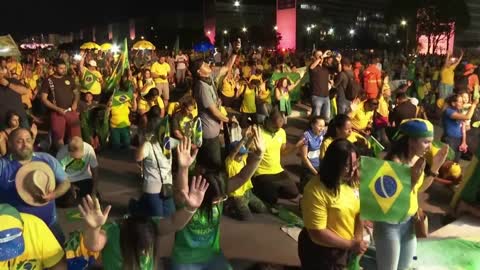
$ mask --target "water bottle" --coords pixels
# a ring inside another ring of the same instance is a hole
[[[413,259],[413,263],[412,261],[411,268],[409,269],[414,270],[419,270],[420,268],[418,266],[418,260],[417,256],[414,256]]]

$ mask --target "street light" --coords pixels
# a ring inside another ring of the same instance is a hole
[[[311,27],[309,25],[306,29],[309,34],[311,30]]]
[[[211,31],[207,31],[207,35],[210,35],[211,33]]]
[[[329,28],[328,33],[329,35],[333,35],[334,31],[334,29],[333,28]]]
[[[225,30],[224,29],[223,34],[227,35],[229,33],[227,32],[229,31]]]
[[[354,29],[350,29],[349,32],[349,33],[351,36],[355,35],[355,30]]]
[[[243,31],[244,33],[247,32],[247,28],[245,27],[243,27],[242,29],[242,33]]]
[[[234,1],[234,7],[239,7],[240,5],[240,1]]]
[[[275,24],[274,29],[276,32],[278,29],[278,28]]]
[[[408,36],[408,32],[407,21],[404,19],[402,19],[400,23],[401,26],[405,28],[405,54],[409,53],[408,52],[408,42],[409,44]],[[397,43],[399,43],[398,41]]]
[[[402,42],[399,40],[397,40],[397,44],[400,44]]]

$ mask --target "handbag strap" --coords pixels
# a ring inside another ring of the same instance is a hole
[[[51,77],[47,78],[49,85],[50,90],[52,97],[52,102],[55,106],[57,105],[56,101],[55,88],[54,84],[51,78],[49,78]]]
[[[158,158],[155,151],[154,146],[155,145],[151,143],[152,147],[152,151],[154,155],[157,165],[159,172],[159,174],[162,185],[164,184],[163,182],[163,178],[161,173],[161,169]]]

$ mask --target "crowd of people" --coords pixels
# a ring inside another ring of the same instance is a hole
[[[422,219],[418,197],[439,177],[458,185],[461,172],[449,170],[462,159],[470,160],[474,151],[471,139],[480,125],[477,107],[480,95],[477,66],[463,62],[464,54],[446,57],[363,53],[318,51],[308,54],[280,53],[267,50],[244,50],[237,41],[230,52],[215,52],[210,55],[191,53],[144,52],[129,55],[89,50],[76,54],[61,51],[56,58],[44,58],[37,52],[27,52],[19,59],[12,57],[0,59],[0,163],[0,269],[162,269],[163,263],[157,255],[159,237],[171,233],[175,234],[170,269],[232,269],[220,246],[220,222],[223,214],[242,221],[252,220],[254,213],[275,213],[283,199],[300,204],[304,227],[299,236],[298,253],[303,269],[345,269],[353,255],[365,254],[369,244],[364,239],[364,230],[373,231],[377,270],[409,269],[416,254],[415,220]],[[359,214],[359,156],[374,156],[412,167],[409,213],[402,222],[395,224],[362,220]],[[130,199],[126,216],[118,220],[108,220],[110,206],[102,207],[98,154],[105,150],[115,153],[129,153],[129,149],[134,149],[142,193],[140,197]],[[285,128],[297,102],[311,105],[308,127],[296,143],[288,143]],[[58,221],[56,207],[77,207],[83,217],[84,229],[66,237]],[[302,168],[299,184],[284,170],[282,158],[292,153],[298,155]],[[453,212],[467,212],[480,218],[480,210],[470,203],[463,202]],[[441,143],[435,141],[433,123],[442,127]],[[126,59],[129,64],[123,70],[118,68]],[[378,153],[375,142],[383,147]]]

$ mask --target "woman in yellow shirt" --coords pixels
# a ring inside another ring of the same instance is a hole
[[[165,115],[165,107],[163,101],[160,96],[157,88],[151,88],[147,94],[142,97],[139,97],[138,104],[138,114],[140,117],[140,126],[143,130],[144,129],[146,128],[148,123],[147,114],[151,109],[152,107],[157,106],[159,107],[160,111],[160,116],[162,119]]]
[[[434,176],[438,175],[438,171],[445,160],[448,152],[448,147],[443,147],[433,158],[432,164],[428,172],[424,174],[425,162],[424,156],[430,148],[433,138],[433,126],[429,121],[416,118],[404,120],[400,125],[398,133],[390,151],[384,159],[403,164],[412,168],[411,179],[412,187],[410,195],[409,210],[403,222],[396,223],[378,222],[374,222],[374,228],[373,235],[376,246],[376,253],[377,269],[388,270],[402,270],[409,269],[416,252],[416,238],[414,226],[415,217],[418,210],[418,198],[419,192],[423,192],[431,185]]]
[[[151,78],[151,73],[149,69],[144,69],[141,78],[138,78],[138,90],[140,94],[142,97],[146,95],[150,90],[151,89],[155,87],[155,83],[152,77]]]
[[[233,75],[232,71],[229,71],[226,75],[223,81],[221,92],[221,95],[222,105],[226,107],[234,108],[236,99],[235,97],[236,89],[238,88],[238,84]]]
[[[338,114],[329,123],[327,131],[325,135],[325,138],[320,148],[320,155],[319,157],[321,161],[324,158],[328,148],[332,142],[336,139],[346,139],[352,142],[351,137],[352,139],[352,124],[350,119],[347,115],[343,114]]]
[[[312,178],[305,187],[304,194],[301,204],[305,228],[300,233],[298,244],[298,252],[301,263],[302,269],[307,270],[330,269],[345,269],[348,264],[349,253],[363,254],[369,245],[363,240],[363,225],[359,217],[360,205],[358,186],[359,182],[358,171],[359,157],[353,144],[345,139],[337,139],[330,145],[320,166],[318,177]]]
[[[244,128],[248,127],[250,124],[257,123],[256,112],[257,112],[256,103],[258,91],[260,84],[260,80],[252,80],[241,87],[242,91],[238,94],[243,96],[242,101],[240,109],[241,114],[240,121],[240,127]]]

